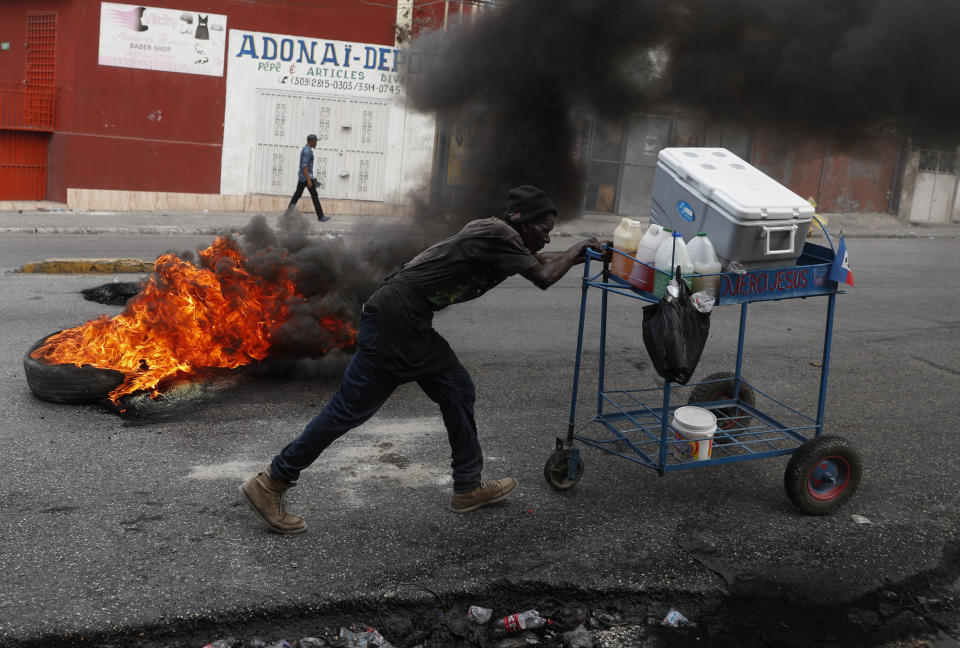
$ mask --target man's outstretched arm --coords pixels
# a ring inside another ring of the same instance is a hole
[[[534,255],[538,262],[528,270],[521,274],[539,288],[544,290],[558,281],[575,265],[585,262],[585,248],[590,247],[599,251],[602,247],[602,243],[595,236],[575,244],[563,252],[541,252]]]

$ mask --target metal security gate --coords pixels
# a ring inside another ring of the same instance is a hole
[[[291,194],[296,186],[300,151],[305,144],[307,135],[314,132],[318,138],[315,155],[314,172],[320,183],[318,193],[323,198],[381,201],[383,197],[389,109],[388,102],[370,100],[261,91],[258,102],[258,129],[252,184],[254,192],[269,194]]]
[[[47,144],[49,137],[48,133],[7,130],[0,130],[0,200],[43,200],[46,195],[47,160]]]
[[[914,149],[910,155],[917,167],[916,180],[909,212],[909,221],[917,223],[947,223],[954,219],[954,214],[960,212],[960,158],[957,151],[943,151]]]
[[[56,38],[56,12],[27,13],[25,83],[0,83],[0,200],[43,200],[47,194],[47,162],[50,133],[56,129],[58,113],[58,95],[55,84]]]

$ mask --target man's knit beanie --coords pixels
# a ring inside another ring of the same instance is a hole
[[[533,185],[524,185],[510,189],[507,199],[505,212],[501,218],[511,224],[519,224],[534,221],[550,213],[557,214],[557,209],[547,196],[545,192]]]

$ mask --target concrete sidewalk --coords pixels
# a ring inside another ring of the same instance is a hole
[[[119,234],[152,235],[193,234],[216,236],[224,233],[241,231],[256,214],[248,212],[168,211],[73,211],[53,203],[0,203],[0,234],[34,235],[53,234]],[[842,231],[847,238],[960,238],[960,222],[927,226],[901,223],[894,215],[878,213],[839,213],[822,215],[827,218],[827,230],[834,238]],[[125,259],[52,259],[25,265],[21,270],[25,272],[147,272],[152,265],[151,260]],[[588,214],[574,219],[557,222],[555,237],[582,237],[594,235],[603,238],[611,238],[620,217],[608,214]],[[334,234],[348,234],[356,225],[392,222],[392,217],[344,214],[333,214],[328,222],[316,225],[317,230]],[[263,213],[271,227],[275,225],[279,212]]]

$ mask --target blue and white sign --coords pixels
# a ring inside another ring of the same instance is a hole
[[[681,218],[688,222],[693,222],[695,218],[695,214],[693,209],[691,205],[685,201],[680,200],[677,204],[677,210]]]

